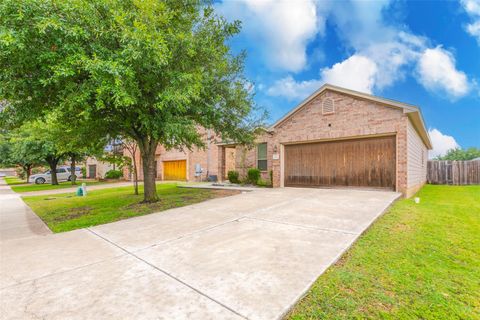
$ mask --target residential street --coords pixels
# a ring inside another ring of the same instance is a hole
[[[4,237],[3,221],[6,216],[12,228],[18,228],[24,234],[25,209],[19,198],[2,185],[2,230],[0,276],[1,297],[0,314],[2,319],[249,319],[279,319],[302,296],[316,278],[328,268],[357,238],[400,194],[394,192],[298,188],[262,189],[225,198],[220,198],[193,205],[85,229],[43,236],[46,230],[21,237]],[[16,205],[3,205],[15,201]]]

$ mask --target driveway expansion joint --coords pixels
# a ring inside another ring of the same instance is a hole
[[[201,290],[196,288],[175,276],[170,273],[143,259],[112,241],[100,235],[94,231],[89,228],[85,228],[94,235],[115,246],[127,253],[127,254],[148,265],[154,269],[162,273],[168,277],[174,280],[187,287],[208,299],[226,309],[238,316],[244,319],[249,320],[250,319],[237,311],[233,309],[221,302],[201,291]]]
[[[326,232],[331,232],[340,233],[344,234],[357,236],[361,234],[359,233],[351,232],[344,230],[335,229],[327,228],[319,228],[317,227],[298,224],[291,223],[272,220],[262,218],[247,216],[241,218],[245,219],[256,220],[270,223],[286,225],[292,226],[305,229],[321,231]]]
[[[211,230],[225,225],[233,222],[237,222],[242,219],[246,217],[244,216],[240,216],[242,217],[237,217],[233,219],[228,220],[218,224],[213,225],[197,230],[193,232],[183,234],[177,237],[176,237],[169,239],[153,244],[152,245],[135,251],[136,252],[140,251],[154,247],[170,243],[199,234],[201,234]]]

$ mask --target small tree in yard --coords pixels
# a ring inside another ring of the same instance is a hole
[[[135,195],[138,195],[138,171],[136,159],[137,159],[138,151],[138,146],[135,141],[127,138],[122,140],[122,144],[124,148],[129,154],[130,161],[129,166],[132,170],[132,175],[134,187],[134,191]]]
[[[44,163],[43,152],[43,145],[38,141],[26,139],[28,138],[22,130],[15,130],[10,132],[6,131],[0,133],[0,165],[7,166],[20,166],[25,174],[27,183],[31,174],[31,169],[36,166]]]
[[[20,121],[52,109],[65,114],[76,112],[83,118],[82,123],[93,122],[98,129],[109,128],[111,136],[119,135],[130,138],[137,143],[143,163],[144,187],[144,202],[157,201],[155,178],[155,150],[160,143],[167,148],[184,148],[203,147],[203,142],[198,131],[200,127],[213,130],[224,139],[239,142],[252,142],[254,135],[252,129],[259,123],[252,118],[252,94],[247,81],[243,76],[243,54],[236,56],[232,55],[226,42],[240,30],[239,22],[230,23],[215,14],[211,4],[200,1],[66,0],[40,1],[4,0],[0,5],[0,66],[2,70],[0,77],[0,98],[9,102],[2,113],[6,116],[13,116]]]
[[[64,153],[66,158],[70,160],[71,181],[72,185],[76,185],[76,163],[83,160],[88,156],[96,155],[97,156],[103,153],[103,149],[107,143],[107,135],[105,131],[100,131],[90,127],[88,124],[81,125],[80,121],[74,121],[78,126],[72,126],[67,122],[59,117],[57,117],[52,124],[57,128],[57,132],[62,131],[61,135],[53,137],[55,140],[59,149]],[[62,115],[66,118],[70,118],[72,121],[72,117],[68,115]]]
[[[62,151],[57,139],[61,133],[55,126],[50,123],[46,123],[38,121],[33,122],[28,122],[18,129],[19,134],[23,143],[28,144],[37,144],[40,146],[36,151],[36,155],[49,165],[51,176],[51,185],[58,185],[58,181],[56,172],[58,163],[65,157],[66,153]]]

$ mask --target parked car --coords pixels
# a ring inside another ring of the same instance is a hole
[[[81,169],[81,167],[77,167],[79,166],[75,167],[75,174],[77,177],[77,178],[82,176]],[[69,166],[68,167],[64,167],[69,171],[67,172],[71,172],[71,167]]]
[[[29,183],[42,184],[51,182],[51,172],[50,170],[46,171],[47,172],[32,175],[29,179]],[[57,177],[58,182],[65,181],[70,181],[72,176],[71,174],[70,167],[60,167],[56,169]],[[76,168],[75,173],[77,177],[81,176],[80,169],[81,168]]]

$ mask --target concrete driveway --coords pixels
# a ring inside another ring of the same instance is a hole
[[[0,288],[0,317],[8,319],[279,319],[304,294],[309,287],[400,194],[390,192],[323,189],[284,188],[260,190],[109,224],[65,233],[1,241]]]

